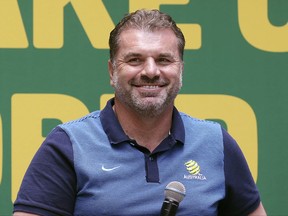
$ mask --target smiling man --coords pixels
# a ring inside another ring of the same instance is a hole
[[[23,180],[17,199],[14,204],[14,215],[134,215],[159,215],[164,197],[163,193],[166,185],[174,181],[182,182],[186,189],[186,196],[178,208],[177,215],[266,215],[259,194],[244,157],[235,141],[218,123],[196,119],[178,111],[174,105],[174,100],[182,86],[183,56],[185,41],[183,34],[169,15],[162,13],[157,10],[139,10],[124,17],[110,34],[110,57],[108,64],[111,84],[115,90],[115,97],[108,101],[104,110],[94,112],[80,119],[57,126],[48,136],[34,157]]]

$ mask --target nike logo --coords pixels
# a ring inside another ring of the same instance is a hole
[[[105,168],[103,164],[102,166],[102,170],[104,171],[108,171],[106,172],[112,171],[120,167],[121,166],[117,166],[112,168]]]

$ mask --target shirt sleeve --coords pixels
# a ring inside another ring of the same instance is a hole
[[[247,215],[255,210],[259,206],[260,202],[260,198],[259,193],[246,161],[243,154],[235,140],[223,129],[224,151],[224,168],[225,176],[226,194],[225,199],[220,202],[219,207],[219,215],[235,216],[238,215],[240,216]]]
[[[72,145],[68,136],[60,127],[56,127],[47,137],[33,158],[28,168],[24,177],[14,205],[14,212],[19,211],[42,215],[65,215],[63,216],[73,215],[74,206],[76,194],[76,177],[74,169]]]

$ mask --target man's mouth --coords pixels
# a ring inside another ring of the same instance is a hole
[[[161,83],[132,83],[133,86],[141,88],[154,89],[163,87],[167,85],[168,84],[163,82]]]
[[[137,87],[147,89],[155,89],[163,87],[163,85],[135,85],[135,87]]]
[[[167,86],[163,84],[153,84],[149,83],[151,84],[138,84],[134,85],[136,84],[132,85],[137,89],[138,93],[144,97],[157,97],[163,89],[164,86]]]

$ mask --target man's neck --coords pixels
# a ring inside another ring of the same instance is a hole
[[[151,153],[161,142],[161,141],[167,137],[171,127],[172,121],[173,105],[167,109],[161,114],[154,117],[148,116],[144,116],[131,109],[124,106],[119,102],[115,101],[115,105],[113,107],[115,113],[124,131],[131,139],[135,140],[140,145],[147,148]]]

